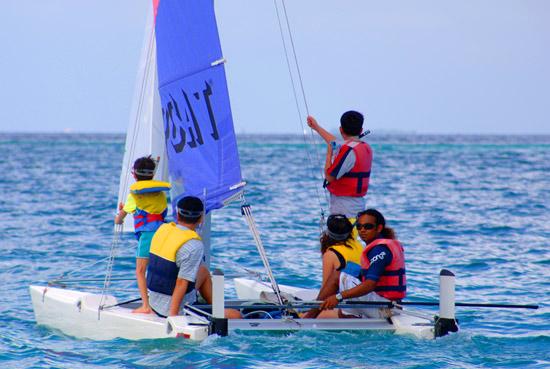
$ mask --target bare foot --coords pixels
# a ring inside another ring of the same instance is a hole
[[[138,308],[133,310],[132,313],[150,314],[154,313],[150,307],[141,306]]]

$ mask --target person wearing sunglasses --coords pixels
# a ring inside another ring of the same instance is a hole
[[[326,282],[327,287],[324,292],[319,298],[324,300],[319,310],[331,310],[340,302],[344,300],[353,300],[366,302],[371,301],[395,301],[404,298],[406,294],[406,283],[404,251],[393,230],[386,226],[385,218],[380,212],[374,209],[368,209],[357,214],[356,228],[360,237],[367,245],[362,253],[360,262],[361,268],[361,279],[343,275],[337,276],[333,273]],[[342,318],[353,317],[386,318],[390,313],[387,308],[363,308],[359,309],[340,309],[338,316]],[[341,292],[334,294],[337,289]]]

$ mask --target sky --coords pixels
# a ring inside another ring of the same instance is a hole
[[[488,134],[550,134],[550,2],[545,0],[384,1],[350,0],[285,0],[299,63],[309,112],[329,129],[336,129],[341,113],[351,108],[366,114],[366,127],[374,131],[394,132]],[[128,125],[149,0],[1,0],[0,10],[0,132],[125,132]],[[236,133],[301,133],[303,125],[297,113],[274,6],[272,0],[216,0],[216,8]]]

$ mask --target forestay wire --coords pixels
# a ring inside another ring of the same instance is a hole
[[[318,178],[315,174],[315,164],[321,171],[321,181],[324,176],[323,166],[321,161],[321,157],[315,135],[312,129],[310,129],[310,136],[307,135],[307,130],[304,125],[305,118],[303,115],[300,102],[298,95],[300,93],[307,117],[310,115],[302,77],[297,56],[292,32],[285,3],[285,0],[274,0],[274,4],[278,21],[279,28],[289,74],[292,86],[293,95],[295,100],[298,117],[302,130],[304,142],[306,146],[311,145],[316,156],[315,163],[310,152],[306,148],[306,153],[308,164],[312,177]],[[319,227],[322,232],[324,224],[325,213],[319,189],[315,186],[316,192],[321,214]],[[286,26],[286,30],[290,44],[291,51],[289,51],[285,35],[285,28],[281,19],[281,13],[284,18],[284,22]],[[288,56],[291,52],[299,86],[297,86],[290,57]],[[326,190],[323,190],[325,200],[328,204],[328,196]]]
[[[98,316],[99,317],[101,310],[103,310],[106,300],[106,296],[108,291],[110,287],[113,267],[117,249],[120,242],[120,237],[123,230],[123,224],[115,224],[115,229],[111,246],[110,255],[108,259],[107,265],[107,269],[105,277],[99,305]]]
[[[155,35],[153,26],[150,32],[149,38],[146,45],[147,51],[143,78],[141,79],[140,84],[139,95],[135,118],[133,122],[132,136],[126,157],[131,158],[135,157],[136,144],[139,131],[139,123],[143,114],[145,96],[150,73],[152,73],[153,44]],[[116,223],[109,256],[107,260],[107,268],[104,281],[98,313],[98,317],[106,302],[106,295],[110,288],[112,278],[112,272],[118,247],[120,243],[120,239],[124,229],[124,221],[121,225]],[[126,198],[129,185],[127,172],[121,181],[122,195],[122,199]],[[122,168],[122,170],[129,170],[131,159],[127,162],[128,168]],[[117,208],[118,211],[118,203]]]

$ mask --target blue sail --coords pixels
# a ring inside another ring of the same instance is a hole
[[[203,198],[207,211],[222,207],[225,201],[243,189],[238,186],[242,181],[239,159],[223,62],[219,62],[223,58],[215,17],[213,0],[160,0],[158,4],[155,27],[157,51],[157,67],[169,171],[175,194],[172,199],[173,205],[183,196],[191,195]]]

